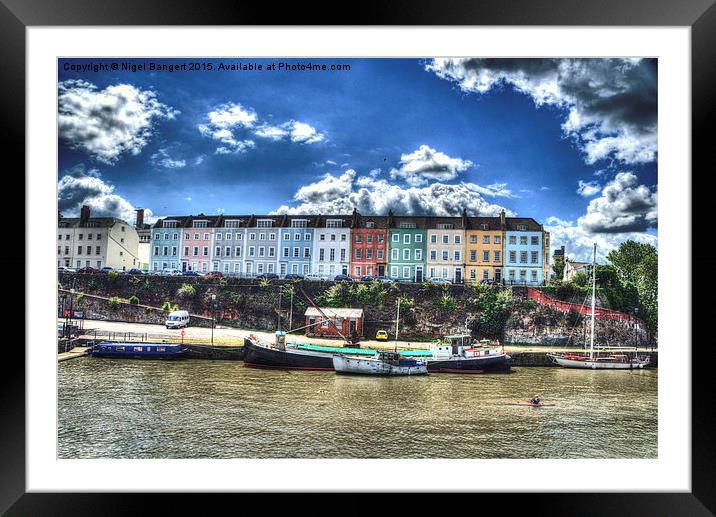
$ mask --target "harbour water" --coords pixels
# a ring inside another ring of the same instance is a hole
[[[426,376],[383,378],[338,375],[332,372],[292,372],[245,368],[242,362],[201,360],[157,361],[103,359],[86,357],[58,363],[58,449],[60,458],[530,458],[657,458],[657,370],[631,371],[593,371],[543,367],[521,368],[514,374],[471,375],[439,374]],[[511,401],[527,399],[536,392],[555,406],[538,408],[508,405]]]

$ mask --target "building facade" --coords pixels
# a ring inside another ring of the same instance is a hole
[[[500,283],[503,278],[504,238],[505,219],[504,210],[499,218],[489,217],[477,217],[469,218],[468,227],[466,231],[466,283],[478,283],[482,281],[492,281]]]
[[[441,218],[428,218],[426,268],[426,275],[427,279],[440,278],[456,283],[464,282],[465,262],[465,242],[467,217],[455,218]]]
[[[278,262],[278,274],[282,276],[288,274],[295,274],[308,275],[311,270],[313,251],[315,226],[318,219],[314,216],[294,216],[286,218],[280,231],[280,254]]]
[[[356,280],[363,276],[388,276],[388,242],[387,217],[371,216],[364,217],[354,210],[351,223],[350,275]]]
[[[280,225],[286,216],[253,216],[249,218],[246,231],[244,273],[250,276],[267,273],[277,273],[278,267]]]
[[[350,216],[318,216],[315,229],[313,255],[314,257],[312,274],[331,279],[340,274],[348,276],[350,264],[350,249],[351,239]]]
[[[118,270],[128,270],[139,266],[139,238],[135,227],[121,220],[110,217],[91,217],[89,206],[82,206],[79,218],[67,218],[60,216],[58,220],[57,237],[57,265],[74,268],[92,267],[97,269],[108,266]]]
[[[506,223],[504,254],[504,266],[505,274],[504,281],[509,284],[541,285],[544,279],[543,271],[544,263],[544,232],[542,226],[530,218],[507,218]]]
[[[425,278],[425,262],[427,227],[427,221],[425,217],[396,217],[390,212],[388,216],[388,235],[389,239],[388,248],[389,256],[388,260],[389,276],[399,281],[416,282],[422,282]]]
[[[151,260],[151,271],[156,272],[160,272],[166,269],[181,269],[181,264],[180,251],[182,236],[182,232],[186,216],[180,216],[178,217],[168,217],[157,221],[152,230]]]

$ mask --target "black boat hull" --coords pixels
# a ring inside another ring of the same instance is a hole
[[[489,372],[510,372],[510,367],[506,354],[493,357],[485,357],[465,359],[427,360],[428,373],[462,373]]]
[[[287,350],[281,350],[274,348],[270,348],[259,345],[245,337],[244,346],[244,365],[248,367],[278,369],[333,371],[333,362],[331,354],[326,354],[309,351],[291,349]]]

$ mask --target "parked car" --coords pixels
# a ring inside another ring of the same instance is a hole
[[[279,279],[279,278],[278,274],[274,273],[264,273],[256,276],[257,279],[267,279],[265,280],[274,279]]]
[[[376,333],[375,339],[378,341],[387,341],[388,339],[388,335],[387,331],[383,330],[378,330]]]
[[[195,276],[197,277],[202,275],[199,272],[195,271],[187,270],[189,271],[184,271],[180,274],[183,276]]]
[[[65,273],[69,273],[76,272],[76,270],[75,269],[64,266],[58,266],[58,272]]]
[[[482,279],[480,282],[480,284],[491,285],[500,285],[500,282],[496,280],[492,279]]]
[[[131,275],[143,275],[146,273],[142,270],[137,268],[132,268],[126,272],[126,274]]]
[[[394,279],[389,277],[382,276],[378,276],[374,278],[374,280],[385,283],[393,283],[398,281]]]
[[[365,275],[365,276],[360,277],[360,281],[363,282],[371,282],[375,279],[373,276],[369,275]]]
[[[219,278],[224,276],[221,272],[217,271],[212,271],[206,274],[207,277],[215,277]]]
[[[100,268],[99,271],[103,273],[108,273],[116,270],[113,267],[109,266],[104,266]]]
[[[309,280],[318,281],[324,281],[328,280],[328,276],[324,274],[318,273],[310,273],[312,274],[305,275],[305,279]]]
[[[340,281],[353,282],[353,278],[348,275],[339,274],[334,277],[334,281]]]
[[[188,311],[184,310],[174,311],[170,313],[165,322],[166,329],[175,328],[184,328],[188,326],[189,320],[189,315]]]
[[[95,274],[100,272],[98,269],[88,266],[78,269],[78,273],[91,274]]]
[[[177,276],[181,274],[181,273],[178,269],[174,268],[164,268],[161,273],[162,275],[169,276]]]
[[[445,278],[438,277],[434,277],[429,279],[430,282],[440,284],[452,284],[452,283],[449,279]]]
[[[303,280],[304,278],[304,276],[300,274],[291,273],[284,275],[284,279],[289,280]]]

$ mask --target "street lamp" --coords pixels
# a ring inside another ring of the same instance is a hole
[[[65,312],[66,308],[66,302],[67,294],[63,292],[60,296],[60,299],[62,303],[61,306],[61,312],[62,316],[66,319],[66,317],[67,317]],[[62,337],[66,337],[66,324],[63,328]]]
[[[216,316],[217,308],[216,298],[217,300],[216,294],[212,294],[211,296],[212,302],[212,306],[214,313],[212,318],[211,337],[211,343],[213,346],[213,333]]]
[[[69,337],[71,338],[72,336],[71,330],[72,320],[73,308],[73,304],[75,293],[75,289],[71,287],[70,292],[70,307],[68,315],[68,319],[66,322],[66,332],[69,333]]]

